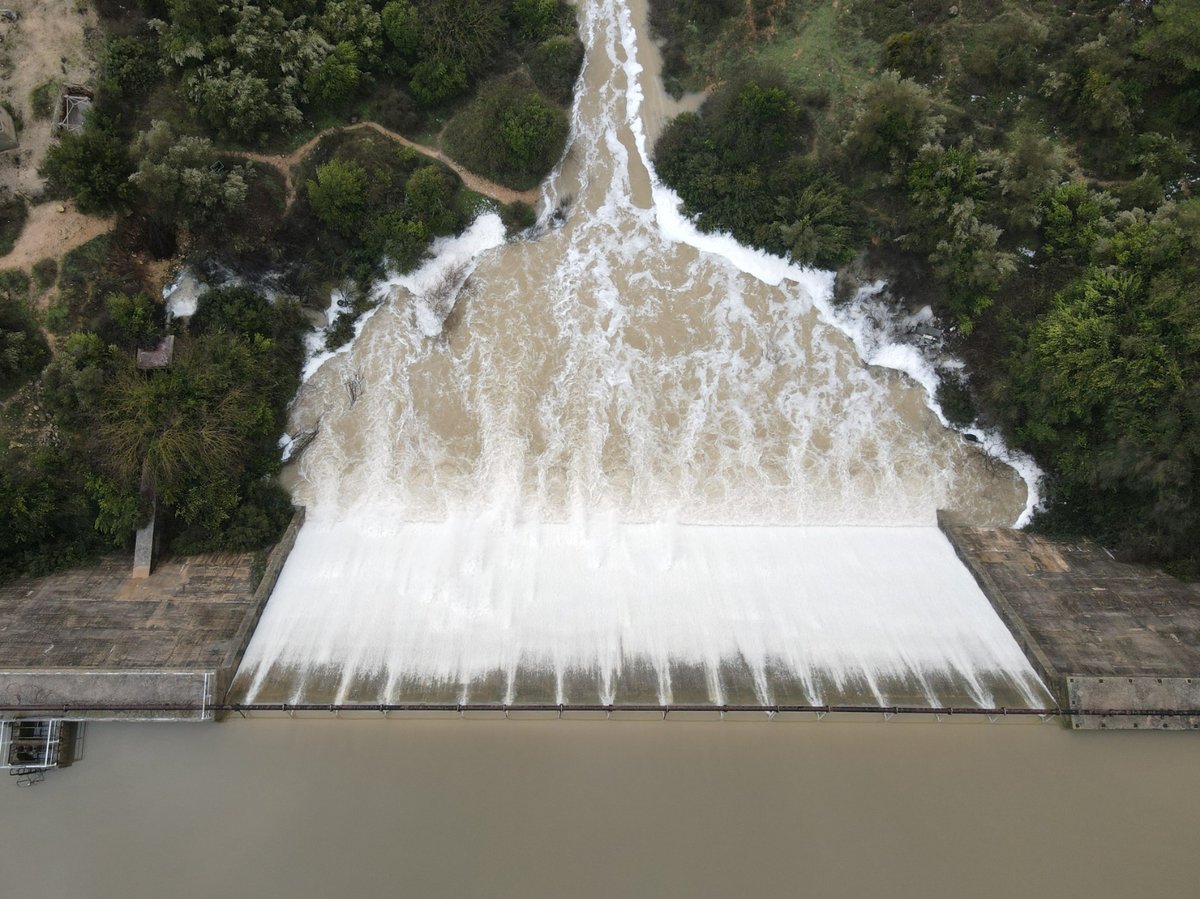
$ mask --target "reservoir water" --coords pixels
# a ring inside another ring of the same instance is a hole
[[[445,241],[425,268],[378,286],[381,303],[347,352],[314,358],[293,414],[292,432],[318,435],[293,465],[290,487],[309,515],[247,654],[235,695],[250,701],[692,702],[903,703],[938,705],[1043,705],[1048,698],[1015,644],[933,524],[937,508],[952,508],[977,524],[1011,524],[1029,511],[1032,479],[949,430],[930,403],[931,368],[914,349],[888,340],[862,306],[834,309],[829,274],[804,270],[690,228],[654,175],[648,147],[674,107],[660,87],[642,5],[620,0],[583,0],[578,7],[587,52],[566,160],[546,184],[543,223],[529,238],[505,244],[497,216],[485,216],[461,237]]]

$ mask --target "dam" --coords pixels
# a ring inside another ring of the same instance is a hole
[[[887,337],[868,291],[848,308],[832,305],[832,274],[803,269],[692,229],[654,172],[650,148],[665,119],[679,109],[661,91],[653,47],[624,0],[589,0],[578,7],[586,51],[566,157],[543,189],[543,217],[530,236],[506,243],[498,217],[484,214],[465,234],[441,241],[423,268],[377,285],[379,302],[347,349],[313,356],[293,412],[292,432],[317,435],[290,467],[290,489],[308,516],[235,679],[230,700],[247,703],[824,704],[1045,707],[1051,697],[936,525],[936,509],[950,507],[978,526],[1009,525],[1026,517],[1036,500],[1030,466],[962,440],[932,402],[933,369],[917,350]]]

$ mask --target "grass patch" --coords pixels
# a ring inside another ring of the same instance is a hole
[[[751,58],[760,65],[778,69],[804,93],[826,94],[835,105],[838,100],[853,95],[873,73],[879,62],[881,50],[880,45],[860,35],[849,23],[850,12],[844,7],[836,8],[824,2],[802,4],[796,8],[790,21],[780,28],[774,39],[761,46]]]
[[[109,235],[101,235],[70,252],[63,259],[59,280],[59,294],[47,311],[47,326],[54,333],[63,335],[79,331],[93,331],[104,334],[111,323],[105,299],[109,293],[135,294],[142,289],[141,271],[128,252]]]
[[[59,88],[58,81],[50,80],[39,85],[32,90],[30,96],[30,103],[33,117],[38,120],[49,120],[52,115]]]

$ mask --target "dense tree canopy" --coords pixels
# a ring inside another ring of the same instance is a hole
[[[1200,572],[1200,293],[1200,200],[1196,148],[1200,138],[1200,5],[1179,0],[1149,3],[985,4],[981,6],[860,0],[836,12],[840,39],[832,46],[805,0],[729,9],[714,22],[681,0],[655,0],[653,19],[667,41],[670,79],[722,80],[699,114],[679,116],[655,148],[658,170],[702,228],[728,230],[740,239],[807,263],[833,267],[868,241],[902,263],[896,269],[958,327],[953,347],[967,356],[982,413],[1046,467],[1050,505],[1039,525],[1099,536],[1137,557],[1175,562]],[[806,57],[817,48],[844,66],[844,47],[855,42],[858,69],[818,92]],[[966,383],[959,379],[938,392],[957,421],[975,418]],[[794,121],[773,138],[771,121]]]

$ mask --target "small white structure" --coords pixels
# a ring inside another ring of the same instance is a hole
[[[40,782],[47,770],[68,766],[73,762],[80,723],[58,719],[18,719],[0,722],[0,768],[8,769],[10,775],[18,778],[17,785],[26,786]]]
[[[71,83],[63,84],[56,106],[55,126],[58,131],[78,132],[82,130],[86,114],[94,99],[94,93],[82,85]]]

